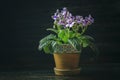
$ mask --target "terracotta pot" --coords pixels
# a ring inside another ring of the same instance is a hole
[[[80,70],[79,63],[80,54],[76,53],[54,53],[54,58],[56,67],[54,69],[56,75],[72,75],[79,74]]]

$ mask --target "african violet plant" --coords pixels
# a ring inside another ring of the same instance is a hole
[[[54,21],[54,23],[53,28],[49,28],[46,30],[49,30],[55,33],[56,34],[50,34],[42,39],[41,39],[39,43],[39,48],[37,49],[42,50],[42,48],[45,52],[46,53],[54,53],[56,45],[68,44],[75,48],[75,49],[79,51],[80,50],[83,48],[88,47],[88,46],[94,50],[96,49],[94,49],[95,47],[93,41],[95,40],[90,36],[84,34],[86,31],[89,25],[91,25],[94,21],[94,20],[90,14],[89,16],[84,18],[83,16],[78,16],[80,15],[74,16],[67,10],[68,9],[64,7],[61,11],[57,9],[56,14],[55,12],[53,16],[52,17],[52,18]]]

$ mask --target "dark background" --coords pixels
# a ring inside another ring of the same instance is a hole
[[[94,37],[96,41],[95,42],[99,49],[100,53],[101,54],[97,55],[97,59],[91,60],[91,57],[94,57],[92,51],[88,49],[84,49],[83,54],[82,52],[80,62],[82,66],[87,65],[88,69],[90,67],[89,66],[93,65],[93,67],[100,69],[100,68],[106,70],[104,69],[115,70],[120,70],[119,65],[120,67],[120,48],[119,50],[120,42],[120,1],[118,0],[37,0],[39,1],[31,0],[27,1],[17,0],[9,0],[7,1],[2,1],[0,2],[1,6],[1,10],[0,13],[1,17],[0,32],[1,36],[0,37],[0,69],[1,71],[8,70],[32,70],[51,69],[55,66],[54,65],[53,55],[48,55],[43,53],[45,52],[41,51],[38,51],[39,40],[50,33],[46,31],[46,28],[51,27],[52,27],[53,21],[51,17],[57,9],[62,9],[63,7],[67,7],[70,12],[74,15],[78,15],[87,16],[90,14],[94,17],[95,21],[95,23],[89,27],[87,32],[90,36]]]

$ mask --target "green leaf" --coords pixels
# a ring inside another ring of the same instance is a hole
[[[58,34],[58,37],[65,43],[68,41],[69,37],[69,36],[66,32],[66,30],[60,30]]]
[[[65,34],[64,30],[59,30],[58,37],[62,39],[63,38]]]
[[[82,36],[81,35],[80,33],[79,33],[75,33],[75,35],[77,38]]]
[[[76,36],[76,35],[73,31],[69,31],[69,38],[72,38]]]
[[[51,52],[49,48],[49,44],[47,47],[46,45],[43,49],[45,53],[50,53]]]
[[[53,51],[52,42],[54,41],[50,40],[48,41],[42,45],[39,46],[44,50],[45,53],[53,53]]]
[[[68,40],[69,44],[70,44],[76,49],[80,51],[81,49],[81,45],[78,39],[76,38],[72,38],[74,39],[70,39]]]
[[[84,38],[94,41],[94,38],[90,36],[86,35],[84,35]]]
[[[70,44],[75,48],[76,48],[75,41],[72,39],[70,39],[68,40],[69,44]]]
[[[54,47],[55,49],[55,47],[57,43],[57,41],[52,41],[51,45],[53,49]]]
[[[49,30],[53,32],[58,33],[58,30],[51,28],[46,29]]]
[[[42,39],[41,39],[39,43],[42,44],[46,43],[46,41],[51,40],[57,39],[56,38],[56,36],[52,34],[51,34],[47,36]]]
[[[92,41],[94,41],[94,40],[91,36],[85,35],[80,35],[78,34],[77,38],[78,38],[83,47],[85,47],[89,46]]]
[[[51,47],[52,42],[56,40],[56,36],[52,34],[49,35],[40,40],[38,49],[41,50],[43,49],[45,52],[46,53],[51,53],[52,51],[52,45]]]
[[[81,43],[83,43],[83,47],[87,47],[89,45],[89,41],[85,40]]]
[[[46,42],[42,43],[40,43],[38,49],[41,50],[46,46],[48,46],[51,42],[51,40],[47,40]]]

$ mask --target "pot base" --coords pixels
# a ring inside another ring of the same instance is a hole
[[[56,75],[75,75],[79,74],[81,69],[80,68],[72,69],[60,69],[54,68],[54,71]]]

